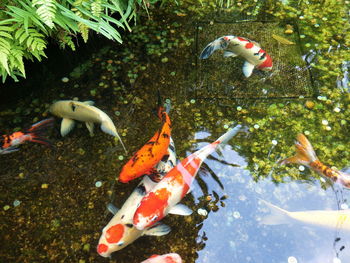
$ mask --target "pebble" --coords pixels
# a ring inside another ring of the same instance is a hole
[[[301,171],[304,171],[305,169],[306,168],[302,165],[300,165],[298,169]]]
[[[224,127],[224,129],[228,129],[229,127],[229,125],[225,124]]]
[[[101,187],[102,186],[102,182],[101,181],[97,181],[95,184],[96,187]]]
[[[118,158],[119,160],[123,160],[124,158],[124,156],[123,155],[119,155]]]
[[[257,124],[255,124],[254,127],[255,129],[259,129],[261,127]]]
[[[242,109],[242,107],[241,106],[237,106],[236,110],[237,108],[237,111],[241,111]]]
[[[342,110],[338,107],[336,107],[335,109],[334,107],[334,112],[338,112],[337,113],[341,111]]]
[[[41,185],[42,190],[43,189],[47,189],[48,188],[48,184],[45,183]]]
[[[276,140],[272,140],[272,144],[275,145],[279,144],[278,143],[278,141]]]
[[[207,216],[208,214],[208,213],[205,209],[201,208],[200,207],[197,211],[198,214],[203,216]]]
[[[15,207],[19,206],[21,203],[21,201],[20,201],[16,199],[15,201],[14,199],[13,206]]]
[[[344,210],[345,210],[349,209],[348,205],[346,203],[342,203],[344,204],[341,204],[340,208]]]
[[[323,121],[322,119],[322,124],[324,125],[328,125],[328,121],[324,119]]]
[[[196,103],[195,102],[195,99],[191,99],[190,102],[192,104]]]
[[[331,130],[331,127],[330,126],[326,126],[326,130],[329,131]]]
[[[233,217],[237,219],[240,218],[240,213],[238,211],[234,211],[236,212],[233,212]]]
[[[297,263],[298,262],[296,258],[292,256],[291,256],[289,257],[288,258],[288,263]]]
[[[69,80],[69,78],[65,77],[64,76],[61,80],[62,82],[67,83]]]
[[[6,210],[10,209],[10,206],[9,205],[5,205],[3,208],[3,210],[8,211]]]
[[[304,130],[304,134],[308,136],[309,134],[310,136],[310,132],[306,130],[305,132]]]

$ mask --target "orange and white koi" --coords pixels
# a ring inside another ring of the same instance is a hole
[[[236,36],[228,35],[219,38],[208,44],[203,50],[200,55],[200,59],[207,59],[214,51],[222,49],[226,50],[230,45],[231,51],[224,51],[224,57],[231,57],[242,56],[246,60],[243,66],[243,73],[246,77],[250,77],[255,67],[256,68],[263,71],[271,71],[273,64],[271,57],[262,49],[261,49],[259,44],[246,38]]]
[[[192,210],[182,204],[178,204],[189,191],[193,181],[201,165],[206,158],[217,149],[219,145],[225,143],[235,135],[239,130],[241,126],[237,125],[235,128],[228,131],[214,142],[193,153],[178,164],[171,170],[167,174],[141,201],[137,209],[133,218],[133,223],[136,228],[140,230],[149,227],[163,218],[169,213],[184,215],[188,215],[192,213]]]
[[[158,110],[158,116],[162,123],[161,127],[154,135],[141,149],[136,152],[133,156],[123,167],[119,177],[119,181],[124,183],[128,182],[145,174],[150,174],[154,173],[155,169],[154,168],[156,164],[160,162],[162,158],[166,155],[168,147],[170,142],[171,132],[171,122],[167,112],[164,107],[160,106]]]
[[[164,224],[156,224],[149,228],[145,228],[144,230],[138,230],[133,225],[133,217],[139,203],[146,194],[148,192],[154,187],[161,178],[175,166],[176,162],[176,156],[174,143],[172,139],[171,139],[168,150],[168,152],[157,165],[156,168],[157,173],[154,179],[153,176],[145,176],[125,202],[120,210],[118,210],[110,205],[109,206],[109,210],[113,212],[114,216],[104,228],[97,247],[97,252],[104,257],[109,257],[113,252],[118,251],[130,244],[143,235],[160,236],[164,235],[170,232],[170,227]]]
[[[158,255],[153,255],[148,259],[144,261],[140,262],[143,263],[182,263],[182,261],[181,256],[176,253],[168,253],[170,254]]]
[[[286,164],[291,163],[300,164],[308,167],[322,176],[342,185],[345,187],[350,189],[350,175],[340,171],[335,170],[327,166],[320,162],[311,144],[304,134],[297,134],[297,141],[295,141],[296,155],[285,159],[280,162],[280,164]]]
[[[9,135],[2,135],[0,138],[0,154],[5,154],[20,150],[17,147],[21,144],[25,143],[26,141],[30,142],[34,142],[46,145],[46,146],[50,146],[52,144],[48,140],[43,137],[44,131],[49,127],[53,126],[53,118],[48,118],[50,119],[45,119],[32,125],[29,129],[22,131],[15,132]]]

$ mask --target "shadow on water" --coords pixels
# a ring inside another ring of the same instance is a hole
[[[195,211],[188,217],[169,215],[163,221],[173,229],[166,237],[142,237],[126,248],[113,254],[112,259],[104,259],[97,254],[96,247],[102,229],[112,216],[106,213],[106,206],[112,198],[119,208],[138,183],[121,184],[115,181],[122,166],[130,156],[126,156],[121,146],[96,126],[95,137],[89,137],[86,128],[81,123],[64,139],[59,134],[60,119],[56,119],[55,128],[48,133],[55,146],[53,150],[30,143],[21,146],[21,150],[13,154],[0,156],[0,262],[116,262],[121,263],[140,262],[153,254],[179,253],[186,263],[195,262],[249,262],[258,263],[301,262],[305,263],[332,262],[336,256],[344,262],[350,257],[350,245],[349,234],[345,229],[326,229],[311,225],[300,223],[271,226],[260,224],[263,217],[270,213],[260,198],[289,211],[334,210],[349,202],[349,191],[338,189],[334,190],[307,169],[301,172],[297,166],[277,167],[276,161],[291,155],[293,141],[297,133],[307,130],[315,143],[330,163],[340,166],[344,163],[346,148],[334,154],[328,154],[325,148],[349,143],[347,128],[336,134],[332,129],[326,136],[320,135],[326,131],[320,125],[324,111],[316,115],[316,108],[304,115],[300,113],[304,107],[305,100],[276,99],[272,101],[236,100],[227,96],[217,97],[208,90],[193,90],[196,85],[195,47],[186,44],[160,56],[153,55],[145,56],[145,46],[136,48],[138,43],[128,40],[126,44],[128,51],[116,51],[116,46],[110,43],[103,53],[92,54],[85,64],[88,68],[82,76],[72,77],[68,83],[61,83],[62,74],[48,79],[48,86],[33,93],[14,90],[13,99],[2,105],[1,129],[8,131],[25,126],[48,116],[47,108],[54,100],[65,99],[94,100],[97,106],[111,116],[130,154],[139,149],[161,125],[152,111],[156,104],[156,90],[160,90],[163,96],[172,102],[171,117],[173,126],[172,135],[176,145],[178,158],[182,159],[201,147],[215,140],[230,127],[240,122],[247,127],[219,151],[208,158],[201,169],[190,193],[182,201]],[[184,24],[182,31],[187,32],[187,38],[193,37],[195,28],[192,24]],[[255,90],[264,95],[263,86],[251,84],[249,91],[252,95]],[[43,71],[33,80],[41,84],[41,79],[49,74]],[[240,70],[239,60],[230,62],[232,66]],[[200,92],[212,96],[207,99],[201,99]],[[243,87],[249,80],[243,78],[239,84]],[[219,72],[211,71],[215,79],[220,77]],[[283,88],[277,88],[273,92],[284,92]],[[255,80],[259,81],[260,75],[254,75]],[[101,187],[96,187],[96,182],[102,182]],[[16,98],[21,92],[24,98]],[[210,66],[201,63],[200,67]],[[291,115],[293,119],[284,118]]]

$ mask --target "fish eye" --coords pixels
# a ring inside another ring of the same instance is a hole
[[[121,241],[117,243],[118,246],[122,246],[124,243],[124,241]]]
[[[151,220],[152,221],[154,221],[158,219],[158,216],[156,215],[152,217]]]

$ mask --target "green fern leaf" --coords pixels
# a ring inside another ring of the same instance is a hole
[[[25,72],[23,60],[23,55],[24,53],[20,46],[16,46],[11,48],[9,58],[10,63],[10,67],[12,71],[17,68],[20,72],[23,77],[26,77]]]
[[[33,0],[33,2],[32,6],[34,7],[38,5],[39,6],[36,12],[42,20],[48,27],[53,28],[54,26],[53,20],[54,20],[56,13],[56,9],[55,0]]]

